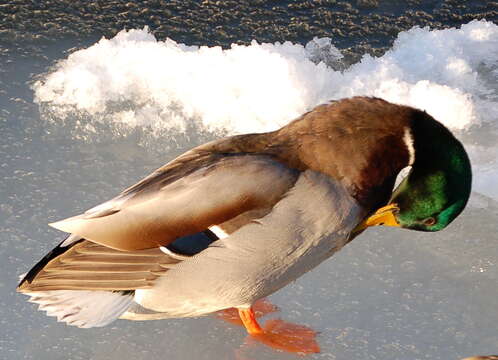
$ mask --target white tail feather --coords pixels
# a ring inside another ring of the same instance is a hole
[[[105,326],[115,320],[129,308],[133,300],[133,294],[123,294],[122,292],[100,291],[68,290],[55,290],[51,291],[25,293],[31,297],[29,301],[35,303],[39,304],[39,310],[46,311],[47,315],[56,317],[59,322],[64,322],[70,325],[82,328],[99,327]]]

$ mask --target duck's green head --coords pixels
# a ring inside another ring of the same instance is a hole
[[[471,181],[472,177],[470,161],[465,150],[460,142],[441,124],[425,113],[421,112],[415,119],[412,126],[414,159],[410,173],[400,184],[393,193],[388,205],[378,210],[364,222],[364,227],[376,225],[398,226],[404,228],[422,231],[438,231],[446,227],[462,212],[468,200],[471,190]]]

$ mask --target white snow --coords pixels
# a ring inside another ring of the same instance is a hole
[[[400,34],[392,49],[378,59],[365,54],[360,62],[341,72],[326,66],[320,59],[331,63],[342,56],[328,38],[315,39],[305,46],[290,43],[260,44],[255,41],[249,46],[234,45],[230,48],[185,46],[170,40],[158,41],[146,30],[124,30],[110,40],[103,39],[89,48],[77,51],[59,63],[56,70],[34,85],[37,103],[47,102],[53,106],[70,105],[95,115],[112,111],[110,104],[117,102],[132,102],[133,111],[116,111],[111,119],[128,123],[132,126],[149,125],[156,127],[182,128],[182,123],[176,120],[170,122],[170,113],[180,113],[186,122],[196,115],[208,129],[224,129],[231,132],[266,131],[282,125],[306,110],[327,100],[356,95],[380,96],[388,100],[425,109],[452,129],[462,129],[487,120],[479,114],[480,94],[492,92],[479,77],[479,66],[496,66],[498,51],[498,25],[484,21],[474,21],[458,29],[436,30],[416,28]]]

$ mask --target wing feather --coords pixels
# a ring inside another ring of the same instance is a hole
[[[271,209],[293,185],[297,178],[298,171],[287,167],[270,156],[264,155],[237,154],[223,157],[215,156],[200,156],[200,160],[193,161],[194,165],[188,162],[183,162],[162,171],[158,171],[124,192],[115,199],[96,207],[94,211],[60,221],[50,225],[60,230],[78,235],[84,238],[113,249],[129,251],[154,248],[168,245],[177,238],[203,231],[211,226],[229,221],[244,213]]]
[[[180,261],[166,254],[159,249],[151,249],[128,252],[113,249],[82,239],[63,251],[58,251],[56,256],[45,263],[43,267],[35,269],[36,273],[30,274],[23,279],[18,287],[18,291],[26,293],[55,290],[133,290],[141,288],[149,288],[156,279],[167,271],[171,267]]]

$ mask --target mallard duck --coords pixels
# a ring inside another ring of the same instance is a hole
[[[369,226],[384,225],[424,231],[437,231],[446,227],[465,207],[471,188],[471,169],[468,157],[461,143],[440,123],[425,112],[410,107],[393,104],[378,98],[356,97],[320,105],[277,131],[228,137],[196,147],[168,163],[114,198],[79,215],[49,225],[70,234],[26,274],[17,288],[50,315],[65,323],[83,328],[103,326],[118,318],[137,320],[198,316],[234,307],[250,335],[285,345],[287,340],[261,327],[256,320],[252,306],[258,300],[275,292],[327,259]],[[409,165],[410,172],[393,193],[397,173]]]

